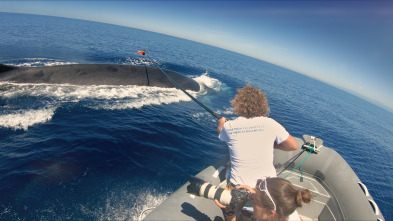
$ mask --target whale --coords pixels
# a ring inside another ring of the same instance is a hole
[[[134,65],[106,64],[72,64],[52,66],[34,67],[22,67],[0,64],[0,81],[16,83],[30,83],[37,84],[41,83],[56,84],[85,85],[126,85],[149,86],[153,86],[167,88],[177,88],[161,71],[162,70],[181,87],[185,90],[198,91],[200,90],[200,86],[198,82],[182,74],[173,71],[160,69],[154,67]]]

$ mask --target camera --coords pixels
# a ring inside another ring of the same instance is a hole
[[[234,212],[238,212],[242,209],[246,202],[250,192],[245,189],[233,189],[232,191],[219,187],[215,186],[200,178],[194,176],[190,176],[189,179],[190,184],[187,187],[187,192],[195,195],[200,196],[213,200],[217,199],[221,204],[225,206],[230,210]]]

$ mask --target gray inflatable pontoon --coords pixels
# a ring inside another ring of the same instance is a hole
[[[287,179],[293,183],[296,187],[309,189],[313,195],[313,199],[310,204],[305,204],[297,210],[303,221],[312,220],[375,220],[382,221],[384,218],[375,202],[369,193],[366,187],[359,179],[352,169],[342,157],[335,150],[322,146],[322,140],[304,134],[303,139],[295,138],[300,148],[296,151],[290,152],[275,150],[274,157],[274,161],[277,171],[277,176]],[[193,195],[187,192],[187,186],[191,183],[187,182],[157,207],[149,211],[145,211],[139,216],[145,220],[225,220],[222,211],[215,204],[213,200]],[[222,160],[214,165],[210,166],[196,175],[198,177],[216,186],[226,186],[225,176],[229,163],[229,158]]]

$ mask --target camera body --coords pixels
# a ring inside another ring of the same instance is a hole
[[[194,176],[190,176],[189,179],[190,184],[187,187],[187,192],[193,194],[197,196],[205,197],[205,198],[213,200],[217,199],[222,205],[226,206],[229,210],[234,212],[238,212],[242,209],[246,202],[250,192],[245,189],[233,189],[232,191],[219,187],[213,185],[200,178]]]

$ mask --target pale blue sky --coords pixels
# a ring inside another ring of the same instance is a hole
[[[83,19],[127,26],[166,34],[196,41],[227,49],[279,65],[356,93],[370,100],[379,102],[393,110],[393,2],[389,1],[230,1],[69,1],[0,1],[0,12],[12,12],[49,15]]]

